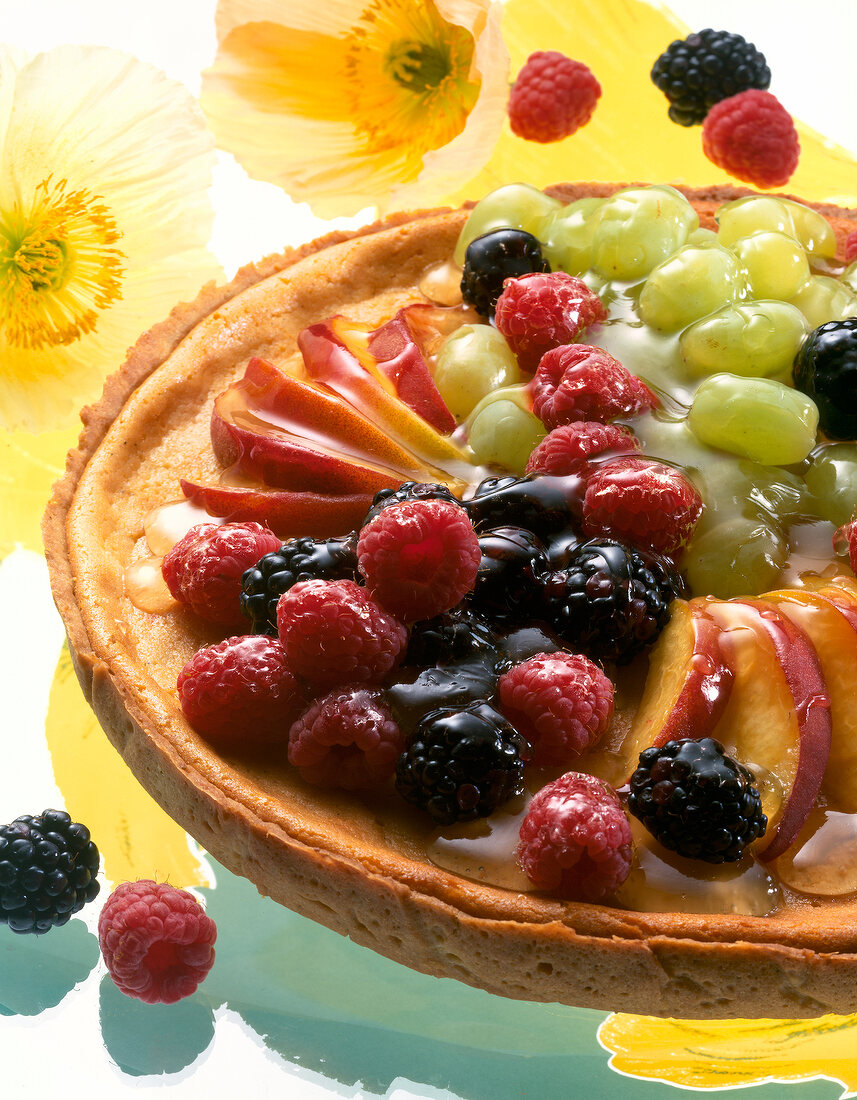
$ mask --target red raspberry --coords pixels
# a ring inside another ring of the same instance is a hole
[[[209,971],[214,961],[215,923],[205,913],[199,902],[187,891],[149,880],[120,884],[108,898],[99,917],[98,936],[101,952],[111,977],[122,993],[146,1002],[172,1004],[194,993]]]
[[[632,836],[629,824],[615,791],[600,779],[588,774],[569,772],[541,789],[533,798],[521,827],[518,860],[527,877],[539,888],[561,898],[584,901],[599,901],[615,892],[629,874],[632,855]]]
[[[751,89],[723,100],[713,106],[705,118],[702,130],[702,150],[709,160],[732,176],[761,188],[784,186],[796,169],[800,152],[798,135],[791,116],[770,92]]]
[[[588,480],[584,499],[582,524],[584,533],[590,537],[608,535],[638,547],[667,555],[674,555],[685,547],[703,510],[703,503],[696,489],[682,471],[664,463],[641,457],[629,456],[608,462],[598,468]]]
[[[542,359],[531,385],[534,413],[550,429],[573,422],[587,420],[607,422],[617,418],[635,416],[659,405],[658,399],[645,383],[631,373],[617,360],[603,349],[589,345],[572,343],[549,350]]]
[[[600,668],[583,655],[559,652],[538,654],[515,666],[503,675],[498,682],[500,709],[509,722],[533,745],[533,763],[541,765],[566,765],[597,742],[606,730],[613,712],[613,684]]]
[[[308,709],[292,726],[289,737],[289,760],[298,770],[303,779],[310,783],[353,790],[380,786],[394,775],[397,760],[405,748],[405,739],[380,692],[359,685],[339,688],[312,703]]]
[[[473,588],[481,558],[479,542],[467,512],[459,506],[442,500],[414,500],[386,507],[360,531],[357,550],[358,566],[369,589],[379,602],[401,619],[415,621],[431,618],[452,608]]]
[[[537,446],[531,454],[526,467],[526,474],[547,474],[557,476],[575,475],[585,478],[592,472],[596,465],[588,460],[604,453],[619,454],[640,451],[640,444],[630,431],[617,425],[599,423],[592,421],[579,421],[554,428]]]
[[[606,318],[607,313],[599,298],[578,278],[561,271],[548,273],[534,273],[507,279],[496,306],[495,323],[516,356],[522,369],[534,372],[546,350],[574,341],[578,334],[593,324]]]
[[[201,524],[194,527],[166,553],[162,566],[163,576],[173,597],[204,619],[233,627],[239,627],[247,623],[239,604],[242,574],[264,555],[280,548],[281,540],[268,529],[254,522],[223,524]]]
[[[844,242],[844,255],[845,263],[850,265],[857,257],[857,229],[847,235]]]
[[[303,690],[287,664],[280,640],[264,635],[233,636],[213,646],[200,649],[183,668],[177,680],[177,689],[182,710],[191,726],[211,743],[221,749],[254,750],[286,742],[290,726],[304,706]]]
[[[545,143],[558,141],[574,133],[590,120],[601,94],[601,86],[591,70],[582,62],[571,59],[557,51],[538,51],[531,54],[519,72],[509,98],[508,111],[511,128],[515,134],[527,140]]]
[[[833,548],[838,555],[847,556],[853,572],[857,573],[857,520],[853,519],[835,531],[833,537]]]
[[[332,686],[345,683],[379,683],[397,665],[407,644],[407,627],[377,602],[367,589],[349,580],[328,581],[317,579],[297,583],[280,597],[277,607],[278,632],[290,667],[300,676],[319,686]]]

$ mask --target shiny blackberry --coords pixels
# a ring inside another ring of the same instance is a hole
[[[406,800],[424,810],[440,825],[486,817],[505,802],[523,792],[524,763],[531,755],[531,745],[505,719],[486,702],[475,702],[463,707],[446,707],[429,712],[418,724],[408,748],[398,761],[395,786]]]
[[[771,79],[771,73],[763,54],[738,34],[708,28],[675,41],[656,60],[650,74],[652,80],[670,103],[668,113],[671,120],[683,126],[701,125],[711,107],[722,100],[750,89],[768,89]]]
[[[642,551],[609,539],[595,539],[584,543],[569,553],[567,568],[550,574],[545,583],[545,594],[549,621],[560,636],[574,649],[596,659],[623,664],[654,643],[669,619],[669,605],[675,597],[687,595],[685,581],[669,560],[656,554]]]
[[[352,533],[344,537],[316,540],[309,536],[290,539],[277,550],[264,556],[242,575],[241,609],[252,625],[252,632],[277,636],[277,604],[281,595],[298,582],[315,579],[334,580],[344,579],[357,580],[356,534]]]
[[[481,552],[481,558],[473,588],[468,597],[469,603],[495,623],[513,625],[522,621],[542,617],[539,613],[543,597],[544,582],[550,571],[549,559],[541,542],[529,529],[513,526],[505,526],[479,532],[478,540]]]
[[[414,623],[412,627],[405,657],[401,664],[408,666],[428,666],[441,665],[463,660],[478,652],[493,651],[497,642],[494,633],[487,621],[480,615],[467,607],[458,607],[441,615]]]
[[[43,934],[55,926],[63,925],[100,891],[97,876],[100,860],[99,853],[86,826],[73,822],[67,812],[49,809],[38,816],[24,815],[7,825],[0,827],[0,921],[16,933]]]
[[[857,316],[843,320],[827,322],[816,328],[805,337],[797,353],[793,368],[794,385],[813,400],[818,408],[820,429],[830,438],[838,440],[853,439],[857,434]]]
[[[516,477],[510,475],[486,477],[477,486],[472,497],[464,502],[477,533],[483,529],[509,525],[523,527],[544,539],[561,530],[574,529],[581,514],[580,478],[545,475],[531,475]]]
[[[461,282],[461,290],[464,301],[485,317],[494,317],[497,300],[502,292],[505,279],[536,272],[549,273],[552,268],[542,252],[541,244],[535,236],[523,230],[511,228],[499,228],[474,239],[467,247]]]
[[[678,740],[644,750],[639,756],[639,765],[631,777],[628,809],[664,847],[686,857],[712,863],[733,862],[739,859],[747,846],[765,833],[767,823],[753,772],[726,754],[722,745],[712,738]]]
[[[411,481],[403,483],[396,489],[384,489],[377,492],[373,498],[372,504],[361,526],[365,526],[387,507],[394,504],[420,500],[441,500],[461,506],[461,501],[451,493],[446,485],[434,483],[424,483]]]

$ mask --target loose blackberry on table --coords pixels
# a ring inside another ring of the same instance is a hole
[[[461,290],[464,301],[485,317],[493,317],[497,301],[502,292],[505,279],[535,272],[551,272],[550,264],[543,255],[540,242],[534,235],[523,230],[511,228],[500,228],[482,235],[470,242],[466,250],[461,282]]]

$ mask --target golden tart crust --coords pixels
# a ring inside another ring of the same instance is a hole
[[[218,756],[186,723],[175,696],[175,676],[194,651],[219,637],[185,611],[153,616],[136,608],[124,590],[127,565],[147,554],[142,524],[149,510],[181,496],[178,477],[210,479],[219,471],[208,441],[211,402],[255,354],[281,362],[295,354],[299,329],[334,313],[377,324],[414,298],[421,273],[450,255],[467,211],[436,211],[396,216],[353,234],[335,234],[244,268],[227,287],[210,286],[141,338],[96,405],[83,411],[84,430],[44,515],[44,536],[54,598],[64,621],[77,674],[98,720],[139,781],[177,822],[224,865],[282,904],[416,970],[456,979],[509,997],[647,1014],[686,1017],[805,1017],[857,1011],[857,904],[847,899],[792,905],[768,917],[635,912],[497,888],[457,876],[430,863],[425,856],[425,822],[411,807],[308,787],[289,767]],[[720,203],[747,193],[743,188],[686,192],[706,220]],[[563,185],[551,191],[566,202],[585,194],[606,195],[621,185]],[[857,224],[857,212],[819,206],[832,220],[840,239]]]

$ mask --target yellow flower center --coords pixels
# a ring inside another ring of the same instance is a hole
[[[18,201],[8,210],[0,210],[0,333],[10,345],[31,349],[68,344],[96,328],[99,314],[121,296],[122,253],[114,246],[121,236],[107,207],[87,190],[68,191],[66,179],[54,184],[48,178],[39,185],[28,208]]]
[[[465,28],[444,21],[431,1],[404,3],[399,0],[372,0],[350,33],[346,64],[346,73],[354,103],[353,116],[369,150],[376,152],[412,146],[423,151],[443,146],[460,133],[478,97],[480,84],[470,79],[475,40]]]

